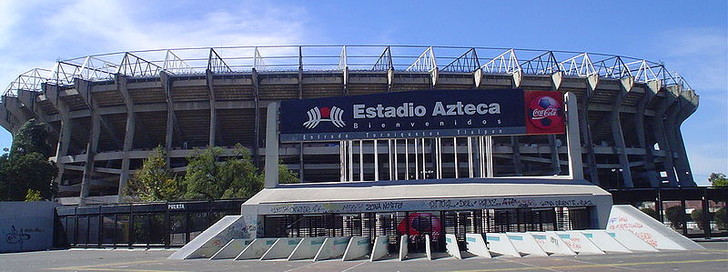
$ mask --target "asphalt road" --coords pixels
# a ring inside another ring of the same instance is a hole
[[[166,259],[174,250],[82,249],[0,254],[0,271],[136,271],[140,272],[185,271],[312,271],[316,272],[339,271],[507,271],[689,271],[728,271],[728,241],[720,242],[700,242],[707,249],[694,251],[670,251],[655,253],[642,253],[595,255],[582,255],[575,257],[499,257],[491,259],[472,257],[460,260],[444,256],[432,261],[426,260],[424,256],[400,262],[394,258],[375,262],[361,261],[323,261],[319,262],[305,261],[257,261],[209,260],[203,259],[179,261]]]

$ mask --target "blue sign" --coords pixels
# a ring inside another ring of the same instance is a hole
[[[467,136],[492,135],[515,135],[527,133],[526,123],[527,115],[524,99],[524,91],[520,89],[501,89],[497,90],[432,90],[386,93],[356,96],[347,96],[298,100],[289,100],[281,102],[280,111],[280,142],[329,141],[364,139]]]

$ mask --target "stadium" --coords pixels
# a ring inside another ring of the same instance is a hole
[[[194,149],[211,145],[231,148],[238,143],[250,148],[257,163],[261,164],[264,158],[266,106],[273,101],[422,90],[521,88],[527,90],[550,90],[577,94],[585,179],[604,188],[695,186],[680,130],[681,123],[697,109],[698,97],[685,81],[659,63],[629,57],[587,53],[497,48],[347,45],[343,46],[283,46],[188,48],[100,54],[59,61],[50,70],[37,68],[23,74],[10,84],[2,98],[1,125],[12,133],[31,117],[48,123],[59,169],[60,197],[69,203],[78,203],[80,196],[91,203],[116,202],[131,174],[157,145],[165,147],[174,171],[185,171],[186,158]],[[288,143],[281,145],[281,160],[305,182],[358,180],[363,181],[406,179],[474,177],[480,169],[468,166],[468,154],[472,149],[471,138],[423,138],[408,140],[359,141]],[[567,166],[563,135],[492,137],[493,177],[561,175]],[[421,169],[400,166],[407,157],[422,155]],[[347,161],[357,165],[348,173],[341,170]],[[442,157],[442,165],[438,171],[435,155]],[[356,160],[346,160],[347,152],[355,154]]]
[[[217,244],[236,238],[312,237],[361,237],[368,246],[384,235],[391,250],[406,243],[397,236],[410,235],[410,250],[421,251],[429,244],[443,251],[451,234],[463,244],[467,233],[485,233],[575,230],[606,227],[613,198],[605,189],[695,187],[679,126],[697,109],[698,97],[685,81],[658,63],[629,57],[589,53],[474,47],[348,45],[342,46],[311,46],[261,46],[167,49],[100,54],[60,61],[50,70],[34,69],[17,77],[3,95],[0,124],[13,134],[31,117],[47,123],[59,171],[59,203],[87,205],[119,202],[129,178],[158,145],[165,148],[172,171],[185,172],[187,159],[197,149],[216,145],[232,156],[236,143],[251,148],[254,162],[266,171],[265,189],[244,203],[237,219],[223,218],[207,231],[217,231],[223,223],[226,235]],[[279,160],[299,175],[300,184],[278,184],[276,171]]]

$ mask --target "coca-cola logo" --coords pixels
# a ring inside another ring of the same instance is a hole
[[[538,96],[530,101],[528,105],[528,118],[530,123],[534,126],[541,129],[548,129],[558,124],[562,123],[562,105],[557,100],[550,96]]]

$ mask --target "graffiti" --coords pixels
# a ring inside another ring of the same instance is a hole
[[[450,199],[396,201],[360,202],[338,203],[319,203],[297,204],[281,204],[268,206],[270,211],[262,213],[277,214],[348,213],[369,212],[373,212],[429,210],[447,210],[470,209],[501,208],[521,208],[544,207],[573,207],[596,206],[592,200],[584,199],[525,198],[504,197],[500,198]]]
[[[402,208],[403,204],[403,202],[394,202],[386,201],[384,202],[372,203],[366,204],[366,211],[371,211],[390,210],[398,210]]]
[[[30,234],[24,233],[24,231],[22,230],[18,231],[13,224],[10,231],[6,236],[6,242],[10,244],[19,244],[22,246],[23,242],[30,239],[31,238]]]
[[[645,232],[633,232],[635,235],[649,244],[654,247],[655,247],[659,244],[657,242],[651,233]]]
[[[590,200],[582,200],[572,199],[568,200],[562,199],[559,199],[555,200],[544,200],[540,202],[539,206],[546,207],[568,207],[589,206],[595,206],[593,202]]]
[[[630,222],[628,218],[621,216],[617,217],[613,217],[609,219],[608,229],[611,230],[625,230],[640,229],[645,228],[643,224],[639,222]]]

